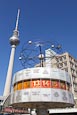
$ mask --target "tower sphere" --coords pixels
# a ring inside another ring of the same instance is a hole
[[[18,39],[18,34],[19,34],[17,30],[14,30],[14,32],[12,38],[11,36],[9,40],[11,45],[13,45],[17,46],[20,42],[19,37]]]

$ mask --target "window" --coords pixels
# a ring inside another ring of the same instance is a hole
[[[31,83],[31,87],[34,88],[39,88],[41,86],[41,82],[38,78],[38,80],[32,80]]]
[[[60,88],[62,89],[66,89],[66,85],[65,82],[60,82]]]
[[[55,88],[59,88],[59,81],[53,80],[52,82],[52,86],[50,87]]]
[[[49,80],[40,80],[43,82],[41,83],[43,88],[50,88],[51,86],[51,81]]]
[[[70,84],[67,83],[66,86],[66,90],[68,90],[69,92],[70,88]]]
[[[66,60],[66,55],[65,56],[64,54],[63,59]]]
[[[18,90],[17,89],[17,84],[15,84],[14,87],[14,91]]]
[[[30,88],[30,81],[24,81],[23,84],[23,89],[28,88]]]
[[[59,67],[63,67],[63,63],[59,63]]]
[[[67,66],[67,62],[64,62],[64,66]]]
[[[20,90],[22,89],[22,82],[19,82],[17,86],[17,89]]]
[[[68,72],[68,68],[63,69],[67,72]]]
[[[60,57],[59,60],[62,61],[62,57]]]

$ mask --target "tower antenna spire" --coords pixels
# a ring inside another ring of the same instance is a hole
[[[20,12],[20,9],[18,9],[18,12],[17,17],[15,30],[18,30],[18,25]]]

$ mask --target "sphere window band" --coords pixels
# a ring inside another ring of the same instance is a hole
[[[32,80],[26,80],[15,83],[13,88],[14,90],[15,91],[29,88],[55,88],[59,89],[68,90],[69,92],[70,88],[70,84],[64,81],[55,80],[43,79],[36,79]]]

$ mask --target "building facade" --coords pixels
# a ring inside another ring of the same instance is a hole
[[[55,53],[55,52],[52,51],[54,50],[48,49],[45,51],[45,57],[49,57],[50,58],[46,58],[43,65],[48,67],[49,66],[53,68],[58,68],[62,70],[66,70],[64,71],[68,72],[71,77],[71,89],[74,96],[75,104],[76,109],[77,107],[77,59],[76,59],[67,52],[60,54],[60,55]],[[37,64],[36,67],[39,67],[40,65],[41,64]]]
[[[55,67],[59,68],[68,72],[71,77],[71,89],[74,96],[75,102],[75,107],[77,107],[77,59],[76,59],[73,57],[67,52],[64,53],[60,55],[55,56],[51,61],[51,65],[54,67]]]

